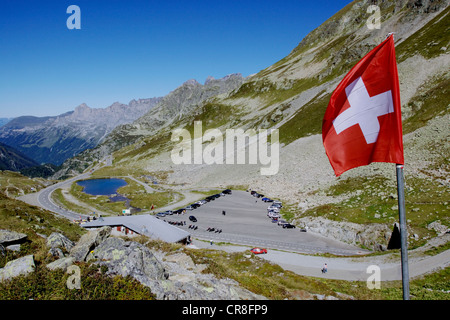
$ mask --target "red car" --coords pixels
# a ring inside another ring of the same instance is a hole
[[[255,247],[257,248],[252,248],[250,251],[255,254],[267,254],[267,250],[262,248],[259,248]]]

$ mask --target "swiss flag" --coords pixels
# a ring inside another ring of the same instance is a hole
[[[326,153],[337,176],[350,169],[376,162],[387,162],[399,164],[404,164],[400,96],[398,76],[393,35],[390,36],[371,51],[353,67],[336,88],[331,97],[323,120],[322,131],[322,137]]]

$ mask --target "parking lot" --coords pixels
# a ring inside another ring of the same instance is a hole
[[[191,233],[193,238],[216,242],[225,242],[239,244],[306,253],[331,253],[339,255],[351,255],[363,253],[363,249],[307,232],[302,232],[301,228],[285,229],[273,222],[267,216],[267,208],[270,204],[254,197],[249,192],[241,191],[232,191],[231,195],[222,196],[193,210],[186,210],[185,214],[168,215],[159,219],[169,222],[182,222],[186,224],[178,227]],[[191,215],[198,220],[194,223],[188,219]],[[188,228],[195,225],[196,229]],[[214,228],[214,231],[206,231],[209,229]],[[225,216],[221,212],[225,210]]]

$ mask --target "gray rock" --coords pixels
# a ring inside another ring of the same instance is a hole
[[[267,299],[263,296],[255,294],[245,289],[240,287],[236,281],[229,279],[218,279],[210,274],[197,274],[193,281],[172,281],[174,280],[151,281],[147,284],[158,300],[243,300],[264,300]]]
[[[11,261],[6,264],[4,268],[0,269],[0,281],[3,281],[11,279],[20,275],[26,275],[32,272],[34,272],[35,268],[34,259],[33,255],[29,255]]]
[[[2,229],[0,229],[0,244],[6,247],[10,245],[24,242],[26,240],[27,236],[26,234],[20,233],[13,231]]]
[[[76,244],[70,251],[70,256],[74,257],[76,261],[84,261],[91,250],[92,251],[95,247],[101,244],[104,240],[108,238],[111,233],[111,227],[106,226],[101,228],[101,229],[90,231],[86,234],[84,234]]]
[[[61,258],[65,257],[64,252],[63,253],[62,249],[58,248],[50,248],[49,250],[49,254],[55,257],[57,257]]]
[[[296,220],[297,224],[307,227],[309,232],[312,232],[347,243],[355,245],[361,244],[367,247],[374,247],[375,250],[383,250],[384,247],[380,246],[379,242],[383,239],[386,240],[386,233],[391,232],[386,224],[380,224],[374,223],[365,225],[348,222],[336,221],[331,220],[321,217],[304,217]]]
[[[47,239],[47,246],[50,248],[58,248],[63,249],[68,252],[73,248],[75,244],[69,239],[67,237],[60,233],[54,232]]]
[[[6,245],[6,249],[9,250],[19,252],[21,248],[21,245],[19,244],[15,244],[7,246]]]
[[[67,268],[75,262],[75,258],[73,257],[63,257],[63,258],[56,260],[55,261],[51,263],[46,265],[47,268],[51,270],[61,269],[65,271],[67,270]]]
[[[97,264],[108,266],[108,273],[118,274],[124,276],[130,276],[147,285],[151,280],[162,280],[167,278],[168,276],[163,266],[159,261],[147,247],[139,243],[131,241],[126,241],[122,239],[111,237],[106,240],[96,247],[92,255],[90,255],[88,260],[97,259]]]
[[[449,228],[446,226],[442,224],[440,220],[437,220],[427,225],[427,227],[429,230],[433,230],[437,232],[438,235],[442,235],[448,232]]]

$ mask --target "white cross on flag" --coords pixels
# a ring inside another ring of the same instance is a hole
[[[388,162],[400,164],[404,164],[402,130],[400,103],[400,95],[393,34],[370,52],[350,70],[335,90],[332,95],[323,120],[322,133],[323,141],[326,152],[337,177],[351,168],[366,165],[372,162]]]

